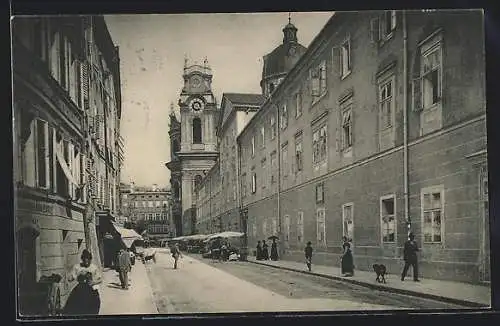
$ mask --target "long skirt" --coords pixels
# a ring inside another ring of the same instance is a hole
[[[354,271],[353,258],[352,253],[348,252],[347,252],[343,255],[341,265],[341,272],[342,274],[346,274],[353,275]]]
[[[73,290],[70,294],[66,303],[64,310],[64,315],[98,315],[99,313],[101,301],[100,300],[99,292],[88,285],[83,283],[79,283]]]

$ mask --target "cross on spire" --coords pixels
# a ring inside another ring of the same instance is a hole
[[[291,22],[291,14],[289,11],[288,17],[289,25]]]

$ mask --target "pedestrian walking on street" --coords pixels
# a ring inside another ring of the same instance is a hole
[[[130,254],[122,248],[119,252],[118,259],[118,270],[121,286],[124,289],[128,290],[129,284],[129,279],[128,274],[131,270],[131,263]]]
[[[309,272],[311,272],[312,268],[312,258],[313,250],[312,245],[310,241],[308,241],[304,250],[305,254],[307,269],[308,267]]]
[[[178,243],[175,243],[171,250],[172,256],[174,259],[174,269],[177,269],[178,263],[178,259],[183,256],[179,248]]]
[[[226,241],[223,241],[220,250],[220,257],[223,262],[227,260],[228,256],[228,247]]]
[[[350,244],[347,240],[343,244],[344,252],[341,261],[341,272],[343,276],[349,277],[354,275],[354,268],[353,257]]]
[[[268,246],[265,241],[266,240],[263,240],[262,251],[262,259],[265,260],[269,260],[269,255]]]
[[[276,261],[278,260],[278,252],[276,240],[277,239],[273,238],[271,248],[271,254],[270,256],[271,260]]]
[[[404,247],[404,259],[405,263],[400,281],[404,281],[404,279],[410,266],[412,266],[413,272],[413,277],[414,281],[419,282],[418,275],[418,264],[417,253],[419,250],[418,246],[414,238],[414,234],[410,232],[409,236],[409,240],[406,241]]]
[[[256,260],[262,260],[262,248],[261,241],[259,241],[257,242],[256,253]]]
[[[102,279],[98,267],[92,263],[92,254],[86,249],[84,249],[81,256],[81,262],[73,266],[72,271],[68,274],[67,279],[69,282],[78,281],[78,283],[70,294],[64,308],[63,314],[68,315],[98,315],[99,313],[101,301],[100,302],[99,288],[98,284],[102,283]]]

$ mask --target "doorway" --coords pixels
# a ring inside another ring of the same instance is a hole
[[[17,276],[18,304],[19,314],[24,316],[37,314],[40,310],[40,306],[43,293],[40,293],[39,289],[39,285],[37,281],[37,240],[39,233],[36,229],[29,227],[24,227],[17,232],[17,237],[16,241],[17,249],[16,255],[17,265]]]

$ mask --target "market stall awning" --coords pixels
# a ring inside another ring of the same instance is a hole
[[[225,232],[218,233],[208,236],[207,240],[208,239],[223,238],[233,238],[240,237],[244,236],[244,233],[231,231],[227,231]]]
[[[127,248],[131,248],[133,243],[138,239],[135,238],[122,238],[122,241]]]
[[[114,223],[113,224],[113,225],[115,229],[120,235],[123,238],[134,238],[141,239],[142,241],[142,236],[138,234],[135,230],[131,229],[127,229],[118,225]]]

